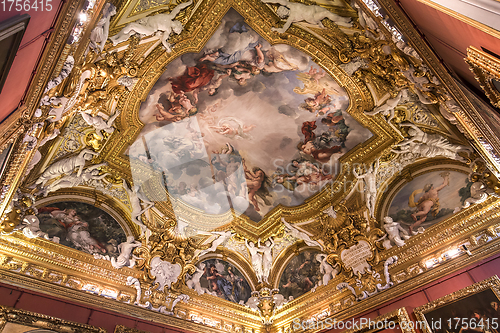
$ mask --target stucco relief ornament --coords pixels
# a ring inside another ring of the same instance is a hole
[[[483,202],[491,195],[496,196],[494,197],[499,197],[493,190],[480,181],[476,182],[475,182],[471,185],[470,190],[471,196],[465,200],[463,205],[462,208],[467,208],[473,204],[478,204]]]
[[[337,285],[335,289],[342,290],[347,289],[352,293],[356,301],[360,301],[365,299],[391,287],[394,284],[391,280],[389,270],[389,266],[395,264],[399,258],[396,256],[392,256],[387,259],[384,263],[384,269],[383,269],[385,284],[383,285],[380,283],[376,283],[373,281],[381,281],[380,274],[373,271],[371,275],[363,280],[360,278],[356,279],[356,288],[350,285],[346,282],[342,282]]]
[[[199,263],[194,273],[186,280],[186,284],[189,288],[194,290],[200,295],[206,293],[211,295],[216,296],[216,293],[208,290],[208,289],[201,286],[200,280],[204,273],[205,273],[205,269],[206,265],[203,263]]]
[[[183,29],[181,22],[174,20],[181,10],[192,4],[192,0],[178,5],[169,13],[166,13],[149,16],[128,24],[117,34],[109,38],[112,42],[114,46],[129,39],[132,35],[137,34],[145,35],[147,36],[155,34],[160,37],[160,40],[165,49],[169,53],[172,51],[171,46],[168,40],[172,32],[179,35]]]
[[[37,195],[43,195],[45,198],[50,192],[54,192],[60,189],[65,188],[71,188],[85,183],[92,180],[102,180],[111,173],[105,173],[101,174],[99,168],[107,165],[107,162],[93,165],[85,169],[79,174],[74,172],[57,179],[48,185],[41,188]]]
[[[401,227],[400,223],[396,222],[390,217],[386,216],[383,220],[382,229],[386,231],[387,234],[382,238],[384,239],[383,244],[384,248],[388,249],[392,248],[393,244],[399,247],[405,245],[405,240],[409,239],[412,235],[409,235],[407,230]]]
[[[165,286],[170,290],[172,283],[176,282],[182,270],[181,266],[178,264],[173,264],[167,261],[163,261],[158,257],[154,257],[151,261],[150,265],[151,267],[150,273],[155,279],[155,285],[157,285],[157,289],[161,291],[164,290]]]
[[[10,233],[16,230],[26,227],[30,228],[29,224],[33,222],[30,220],[23,222],[23,219],[28,216],[34,216],[39,213],[34,205],[35,203],[35,196],[29,193],[23,193],[18,189],[15,193],[11,201],[7,207],[4,215],[0,217],[0,234]],[[30,231],[36,232],[36,227],[32,227],[35,229]],[[36,225],[36,220],[34,222]]]
[[[60,238],[55,236],[50,238],[48,234],[44,232],[40,229],[40,222],[38,218],[34,215],[26,215],[22,221],[21,225],[19,226],[25,236],[29,238],[35,238],[39,237],[59,244]]]
[[[290,234],[291,235],[296,238],[304,241],[307,245],[312,246],[317,246],[321,248],[322,251],[323,249],[323,245],[322,245],[318,242],[314,240],[312,240],[310,236],[304,232],[302,232],[296,228],[291,225],[290,223],[286,222],[284,218],[281,219],[285,227],[285,232]]]
[[[452,144],[449,141],[439,134],[429,134],[421,130],[419,127],[412,123],[401,123],[400,126],[410,127],[408,130],[409,138],[405,138],[402,142],[394,146],[395,148],[399,148],[399,150],[393,149],[391,151],[397,154],[402,154],[411,153],[420,157],[425,157],[430,158],[440,156],[464,162],[467,161],[457,153],[462,152],[472,153],[472,148],[460,145]]]
[[[337,218],[333,219],[329,217],[325,216],[320,217],[322,227],[318,237],[323,241],[327,253],[326,262],[331,267],[325,267],[324,282],[328,282],[330,278],[334,278],[333,269],[335,269],[335,275],[343,271],[350,276],[356,276],[360,277],[365,274],[372,272],[372,266],[378,265],[379,259],[379,252],[383,247],[380,241],[380,237],[384,235],[383,231],[377,228],[367,228],[367,219],[363,216],[365,209],[352,212],[341,204],[335,211],[337,212]]]
[[[329,282],[331,280],[335,278],[339,271],[337,268],[337,264],[335,268],[327,262],[327,255],[323,254],[318,254],[316,255],[316,259],[320,264],[320,273],[323,274],[322,278],[319,282],[318,285],[324,285],[326,286]]]
[[[131,217],[133,222],[138,225],[141,231],[141,238],[146,233],[147,227],[142,223],[141,217],[145,212],[154,206],[154,202],[150,201],[144,193],[140,190],[139,186],[135,186],[129,187],[125,179],[123,179],[123,187],[128,195],[130,204],[132,208],[132,215]],[[146,206],[143,209],[142,203]]]
[[[100,115],[92,116],[91,114],[84,112],[80,112],[82,117],[88,125],[93,127],[96,132],[100,141],[104,138],[102,131],[103,131],[109,134],[113,133],[115,129],[113,126],[116,119],[120,114],[120,110],[118,110],[106,120]]]
[[[116,15],[116,7],[110,3],[106,3],[103,10],[102,14],[102,18],[100,19],[91,33],[89,47],[93,49],[98,53],[102,52],[104,48],[106,42],[108,38],[110,22],[112,16]]]
[[[360,175],[353,168],[353,175],[359,180],[357,181],[363,180],[365,185],[365,203],[368,209],[370,217],[374,218],[377,194],[376,176],[380,167],[380,158],[375,163],[375,168],[372,163],[368,170],[364,174]]]
[[[283,34],[293,23],[305,21],[310,24],[324,28],[321,20],[327,18],[339,25],[350,27],[351,25],[351,19],[349,18],[340,16],[329,11],[325,8],[315,5],[308,5],[282,0],[262,0],[263,3],[276,3],[281,5],[277,10],[277,14],[281,19],[287,18],[285,25],[281,28],[272,28],[272,30]]]
[[[371,111],[365,111],[365,114],[372,116],[381,113],[382,115],[387,117],[387,121],[389,124],[395,116],[395,109],[401,102],[401,100],[408,97],[408,93],[405,88],[398,93],[396,97],[386,100],[384,104],[376,107]]]
[[[110,260],[113,267],[119,269],[123,267],[134,268],[137,257],[132,254],[132,251],[137,247],[142,246],[141,242],[136,241],[133,236],[128,236],[126,241],[118,245],[119,256],[116,258],[112,257]]]
[[[70,157],[66,157],[60,160],[53,163],[48,167],[44,171],[35,182],[35,188],[38,184],[44,189],[48,181],[56,178],[64,174],[68,175],[75,171],[77,172],[77,177],[81,177],[83,172],[86,161],[90,161],[95,155],[99,154],[89,149],[83,149],[75,156]]]
[[[215,252],[217,249],[217,247],[221,245],[231,238],[232,234],[232,232],[231,231],[219,232],[215,231],[211,233],[211,234],[218,237],[211,243],[210,247],[206,249],[201,251],[198,255],[200,257],[206,254],[211,252]]]

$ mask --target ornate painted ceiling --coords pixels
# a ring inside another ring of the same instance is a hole
[[[383,21],[372,2],[319,1],[289,2],[284,0],[206,1],[193,2],[125,1],[119,3],[87,2],[66,12],[69,18],[84,13],[90,20],[70,21],[58,33],[61,38],[52,46],[60,51],[44,83],[31,98],[24,126],[1,143],[3,171],[0,265],[7,279],[36,279],[44,282],[41,292],[54,293],[61,290],[92,302],[105,297],[108,307],[139,316],[152,315],[171,325],[203,333],[213,327],[227,331],[290,332],[292,319],[346,318],[374,306],[381,299],[388,299],[439,277],[440,268],[463,265],[484,255],[498,239],[498,141],[485,123],[500,124],[477,100],[469,100],[410,29],[401,29],[409,23],[392,11],[389,2],[380,1],[396,25]]]

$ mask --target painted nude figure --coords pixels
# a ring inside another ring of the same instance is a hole
[[[413,234],[413,229],[418,228],[418,226],[426,220],[428,214],[432,209],[433,215],[437,215],[439,211],[439,198],[438,194],[443,188],[449,185],[449,172],[444,172],[440,174],[443,179],[443,183],[438,187],[434,188],[433,184],[426,184],[423,189],[415,190],[411,195],[409,199],[409,207],[417,207],[417,211],[410,216],[416,222],[409,227],[410,234]],[[423,191],[424,193],[416,203],[414,201],[414,196],[422,192]]]
[[[322,19],[327,18],[339,25],[346,26],[350,26],[350,18],[343,17],[333,13],[322,7],[315,5],[307,5],[299,3],[296,3],[284,0],[262,0],[263,3],[277,3],[281,5],[277,11],[277,15],[282,18],[288,17],[285,25],[281,28],[272,28],[272,30],[283,33],[290,27],[292,23],[304,21],[310,24],[319,26],[321,28],[325,28],[321,22]]]
[[[263,185],[265,179],[265,175],[263,170],[257,167],[256,167],[251,170],[246,166],[244,158],[242,162],[245,174],[246,182],[242,184],[242,193],[248,190],[248,197],[250,201],[253,205],[256,211],[260,211],[258,203],[255,197],[257,192]]]
[[[171,53],[171,46],[167,41],[171,33],[180,34],[183,28],[182,23],[174,19],[181,10],[192,4],[192,0],[188,1],[189,2],[182,3],[177,6],[169,13],[158,14],[153,16],[149,16],[128,24],[117,34],[109,38],[113,42],[113,46],[125,41],[134,34],[151,35],[155,33],[159,33],[161,42],[165,48],[167,52]]]

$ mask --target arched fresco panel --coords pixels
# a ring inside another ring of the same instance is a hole
[[[60,244],[92,254],[118,256],[118,252],[117,245],[125,241],[126,237],[125,233],[118,223],[105,211],[90,204],[82,202],[70,201],[64,201],[51,203],[38,208],[38,212],[37,216],[40,223],[40,229],[47,234],[54,242],[54,237]]]
[[[207,259],[197,265],[200,272],[203,271],[203,274],[199,280],[201,289],[206,293],[235,303],[246,302],[251,295],[252,291],[249,284],[239,270],[233,265],[223,260],[217,259]]]
[[[419,176],[404,186],[395,196],[391,203],[388,214],[395,221],[399,222],[405,229],[409,229],[414,232],[418,232],[438,223],[451,216],[455,210],[460,210],[465,200],[470,197],[470,186],[473,184],[469,182],[467,174],[455,171],[439,170],[441,171],[433,171]]]

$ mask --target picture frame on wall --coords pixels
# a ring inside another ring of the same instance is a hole
[[[498,333],[500,330],[500,280],[496,275],[490,278],[472,285],[419,307],[414,310],[417,320],[423,324],[422,329],[424,333],[477,333],[481,332],[488,333]]]
[[[25,32],[30,19],[30,15],[26,14],[14,16],[4,21],[0,22],[0,93],[7,78],[8,74],[18,50]]]
[[[364,318],[360,318],[356,319],[361,326],[359,329],[352,329],[341,332],[343,333],[398,333],[396,332],[405,333],[415,333],[414,322],[410,318],[408,313],[404,307],[380,316],[379,316],[374,319]]]
[[[68,321],[45,315],[3,306],[0,305],[0,333],[6,333],[13,332],[17,333],[32,332],[46,333],[57,332],[65,333],[70,332],[107,333],[105,329],[93,326]]]
[[[1,152],[0,150],[0,181],[2,178],[7,165],[7,163],[11,155],[12,151],[13,143],[9,143]]]

